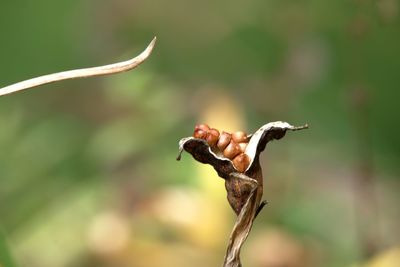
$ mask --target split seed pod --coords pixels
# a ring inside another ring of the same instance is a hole
[[[235,137],[232,134],[232,139],[241,140],[245,137],[248,144],[244,151],[238,159],[240,152],[240,146],[235,142],[231,141],[226,133],[222,132],[220,138],[217,143],[218,148],[226,146],[223,151],[225,152],[233,142],[237,144],[232,149],[233,153],[225,155],[225,153],[217,155],[211,148],[209,143],[202,138],[189,137],[181,139],[179,143],[179,148],[180,152],[177,159],[179,160],[183,151],[184,150],[191,154],[199,162],[212,165],[220,177],[225,179],[225,185],[227,192],[228,201],[236,214],[239,214],[242,208],[249,196],[251,190],[247,183],[234,177],[234,173],[241,173],[257,181],[257,204],[261,202],[263,187],[263,180],[261,167],[259,161],[259,155],[265,148],[267,143],[272,140],[282,138],[285,134],[287,130],[298,130],[308,128],[307,125],[296,127],[291,125],[286,122],[277,121],[266,124],[250,136],[236,132]],[[195,127],[200,130],[207,129],[200,125]],[[234,152],[237,145],[238,153]]]
[[[272,140],[282,138],[285,134],[287,130],[299,130],[309,127],[306,125],[299,127],[295,127],[285,122],[278,121],[269,123],[263,126],[252,135],[247,136],[242,132],[237,132],[232,135],[222,132],[216,147],[205,140],[201,138],[189,137],[181,139],[179,143],[179,148],[180,152],[177,159],[180,160],[183,150],[187,151],[199,162],[212,165],[220,177],[224,178],[228,202],[237,215],[237,219],[232,231],[229,241],[223,265],[225,267],[235,267],[242,266],[240,259],[240,250],[252,227],[254,219],[266,203],[265,201],[261,202],[263,193],[263,178],[259,158],[260,153],[265,149],[267,143]]]

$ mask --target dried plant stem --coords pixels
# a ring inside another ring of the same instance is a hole
[[[243,174],[233,173],[234,178],[237,178],[242,180],[246,180],[251,187],[251,192],[245,204],[240,212],[238,216],[229,240],[227,251],[225,256],[224,263],[223,267],[241,267],[240,255],[240,251],[243,244],[247,238],[249,234],[253,224],[253,222],[257,214],[257,211],[260,205],[260,201],[262,196],[262,187],[259,187],[257,180],[250,178]]]
[[[113,74],[128,71],[135,68],[147,59],[150,55],[152,51],[156,41],[156,36],[154,38],[143,52],[134,58],[129,60],[113,64],[95,67],[80,69],[65,71],[46,75],[34,78],[20,82],[1,88],[0,89],[0,96],[10,94],[27,89],[54,82],[70,79],[82,78],[95,76],[99,76]]]
[[[309,125],[307,124],[300,126],[295,126],[290,130],[295,131],[306,129],[310,128],[309,127]]]

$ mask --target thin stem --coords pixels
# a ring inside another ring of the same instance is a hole
[[[10,94],[27,89],[54,82],[70,79],[82,78],[95,76],[99,76],[119,73],[128,71],[135,68],[147,59],[150,55],[154,47],[156,40],[156,36],[153,39],[144,51],[136,57],[129,60],[112,64],[101,66],[72,70],[55,73],[37,77],[20,82],[1,88],[0,89],[0,96]]]
[[[240,212],[238,216],[230,237],[224,261],[223,267],[241,267],[240,255],[240,251],[243,244],[247,238],[249,234],[253,224],[259,205],[260,200],[262,196],[262,187],[259,187],[257,180],[251,178],[243,174],[239,173],[232,173],[231,178],[239,179],[250,185],[252,187],[251,192],[245,204]]]
[[[296,126],[291,129],[291,130],[295,131],[304,129],[308,129],[310,127],[308,126],[310,125],[306,124],[301,126]]]

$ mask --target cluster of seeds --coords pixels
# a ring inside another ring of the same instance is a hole
[[[243,173],[246,170],[250,163],[250,159],[247,154],[244,153],[249,141],[247,136],[243,131],[239,131],[232,133],[228,133],[223,131],[221,134],[217,129],[211,128],[205,124],[200,124],[195,126],[193,137],[203,139],[208,143],[212,150],[218,154],[222,155],[226,158],[232,160],[233,164],[238,171]]]

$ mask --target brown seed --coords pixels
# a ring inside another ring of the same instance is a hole
[[[231,159],[232,159],[240,153],[240,148],[238,144],[232,141],[228,145],[223,152],[223,154],[226,158]]]
[[[240,143],[247,142],[247,135],[242,131],[239,131],[232,133],[232,137],[233,141],[237,142],[235,143]]]
[[[248,155],[243,153],[241,153],[233,159],[233,164],[238,171],[242,173],[245,172],[250,163],[250,159]]]
[[[243,154],[244,153],[248,144],[249,143],[240,143],[238,144],[240,148],[240,150]]]
[[[199,129],[195,129],[193,135],[194,138],[205,139],[206,139],[207,136],[207,132],[203,130]]]
[[[212,147],[214,147],[216,145],[220,134],[219,131],[214,128],[211,128],[207,133],[206,140],[208,144]]]
[[[206,132],[211,129],[210,128],[207,124],[199,124],[195,126],[195,130],[200,129]]]
[[[228,133],[223,131],[220,136],[218,141],[217,146],[221,151],[225,151],[223,150],[227,147],[231,140],[231,135]]]

